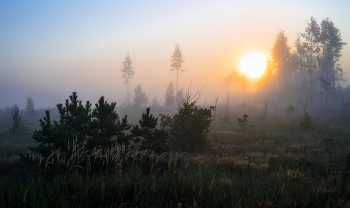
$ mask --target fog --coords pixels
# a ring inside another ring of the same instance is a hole
[[[240,59],[247,54],[257,52],[271,59],[271,51],[276,39],[276,35],[280,29],[284,30],[292,53],[295,49],[294,44],[298,33],[305,32],[306,22],[313,15],[319,24],[323,19],[329,18],[340,31],[343,42],[350,44],[349,12],[350,2],[336,1],[329,3],[325,1],[312,1],[308,3],[301,1],[263,1],[252,1],[244,3],[227,2],[215,3],[208,1],[167,3],[158,1],[127,3],[105,2],[45,2],[39,1],[32,3],[12,1],[0,4],[0,86],[0,109],[17,103],[21,110],[25,107],[26,97],[32,97],[36,108],[54,107],[58,103],[63,103],[73,91],[78,92],[79,99],[96,103],[100,96],[105,96],[106,100],[120,104],[127,103],[127,87],[122,77],[123,60],[128,52],[133,63],[134,76],[129,80],[130,102],[133,103],[134,89],[140,84],[150,103],[156,97],[160,104],[164,106],[166,90],[170,82],[176,83],[176,72],[170,71],[171,59],[176,43],[180,45],[184,61],[181,68],[184,72],[179,72],[179,89],[189,90],[195,93],[202,89],[199,104],[213,104],[218,94],[220,104],[226,103],[227,92],[230,91],[230,102],[238,104],[244,102],[261,105],[268,100],[279,102],[275,96],[276,89],[268,92],[257,89],[243,92],[231,85],[225,85],[225,80],[233,68],[239,69]],[[345,88],[350,82],[350,48],[346,44],[341,51],[342,56],[338,62],[345,73],[343,78],[348,80],[340,84]],[[292,102],[296,103],[299,97],[290,95],[289,99],[281,98],[285,103]]]

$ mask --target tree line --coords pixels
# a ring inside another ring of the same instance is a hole
[[[180,48],[179,44],[176,44],[175,49],[172,56],[171,57],[171,65],[170,71],[176,71],[176,91],[177,96],[174,97],[173,86],[172,81],[167,89],[167,93],[165,97],[165,105],[169,106],[174,105],[173,103],[177,102],[179,98],[183,97],[183,90],[178,91],[178,73],[180,72],[184,72],[183,68],[182,70],[182,65],[184,61]],[[129,82],[132,78],[134,74],[132,63],[129,53],[127,53],[124,61],[122,70],[123,74],[122,78],[124,78],[125,83],[127,86],[127,105],[130,105],[129,94]],[[136,87],[135,92],[134,105],[139,106],[148,104],[148,99],[144,92],[142,92],[141,86],[140,84]],[[159,103],[158,102],[155,97],[155,99],[153,100],[153,104]],[[173,97],[175,98],[174,102],[172,101]]]
[[[121,118],[116,112],[116,102],[108,103],[102,95],[92,110],[92,105],[88,100],[84,105],[75,91],[64,102],[56,105],[60,116],[59,120],[51,120],[50,111],[46,111],[45,116],[39,120],[40,124],[40,129],[35,131],[32,137],[39,146],[29,148],[33,153],[37,153],[41,155],[45,158],[49,157],[53,151],[59,150],[67,155],[72,154],[71,150],[74,145],[84,145],[88,151],[92,151],[97,148],[106,151],[115,144],[123,145],[127,148],[135,148],[143,150],[151,150],[158,154],[172,150],[182,152],[198,152],[208,150],[210,147],[208,136],[211,120],[212,122],[211,113],[215,107],[203,108],[199,107],[189,94],[178,107],[178,111],[174,116],[164,115],[160,115],[160,121],[150,113],[150,107],[146,108],[146,111],[142,114],[138,124],[134,125],[128,124],[127,115]],[[30,162],[29,154],[21,154],[22,160]]]
[[[340,30],[334,24],[330,19],[323,19],[319,24],[315,18],[311,17],[308,21],[304,32],[297,33],[297,38],[294,44],[295,50],[291,53],[291,48],[287,42],[287,38],[282,29],[276,35],[276,39],[271,51],[271,60],[267,58],[267,67],[265,72],[262,77],[253,81],[234,68],[227,78],[228,83],[236,83],[236,86],[245,89],[250,85],[256,85],[256,89],[263,91],[270,91],[277,90],[281,94],[292,93],[292,91],[303,91],[307,93],[309,97],[313,98],[312,100],[322,104],[326,109],[335,104],[335,100],[337,95],[337,89],[344,80],[343,77],[344,72],[338,63],[343,47],[346,43],[342,41]]]

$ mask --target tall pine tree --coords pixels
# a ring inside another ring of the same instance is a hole
[[[182,65],[182,64],[184,61],[182,54],[182,50],[181,52],[180,47],[178,43],[175,47],[175,49],[171,58],[171,71],[176,71],[176,89],[175,94],[177,94],[178,90],[178,74],[179,72],[183,72],[185,71],[181,69]],[[175,99],[177,99],[176,97]]]

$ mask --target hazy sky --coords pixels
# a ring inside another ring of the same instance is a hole
[[[225,95],[223,81],[233,67],[239,68],[240,59],[245,55],[252,52],[259,52],[269,57],[276,35],[280,29],[284,30],[290,46],[294,45],[297,32],[304,32],[307,20],[313,15],[319,23],[328,16],[341,31],[343,42],[349,43],[344,48],[339,62],[346,73],[345,77],[348,81],[344,85],[350,84],[350,0],[323,0],[307,1],[303,0],[275,1],[232,1],[88,1],[49,1],[43,0],[33,1],[5,0],[0,2],[0,108],[17,103],[24,109],[26,97],[31,96],[34,100],[36,107],[52,107],[68,98],[72,91],[77,91],[80,99],[96,103],[100,96],[104,95],[107,101],[116,101],[119,105],[126,101],[126,86],[122,77],[122,62],[128,52],[132,60],[135,74],[130,83],[131,102],[136,85],[140,84],[151,102],[154,97],[163,105],[165,90],[169,83],[176,80],[176,73],[170,71],[170,60],[176,44],[179,43],[185,61],[182,67],[185,72],[179,74],[179,86],[187,89],[192,79],[191,91],[195,91],[208,84],[202,93],[202,98],[212,102],[217,94]]]

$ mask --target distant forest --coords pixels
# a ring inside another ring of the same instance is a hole
[[[233,69],[226,79],[227,83],[232,84],[241,91],[251,88],[256,92],[273,94],[275,98],[277,91],[277,97],[290,101],[295,100],[302,105],[309,104],[315,107],[321,107],[326,110],[337,107],[342,102],[349,102],[350,87],[342,88],[341,83],[345,81],[343,77],[344,71],[338,63],[343,47],[346,43],[342,42],[341,34],[339,30],[330,19],[323,19],[319,24],[313,16],[308,21],[304,32],[299,33],[294,43],[295,51],[291,52],[291,48],[287,43],[287,38],[282,30],[277,33],[275,42],[271,50],[271,59],[267,59],[267,67],[263,76],[256,80],[251,80],[237,69]]]

